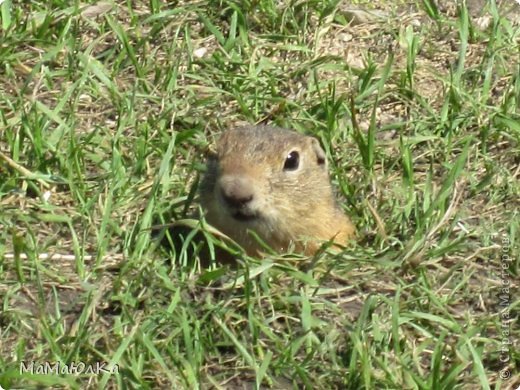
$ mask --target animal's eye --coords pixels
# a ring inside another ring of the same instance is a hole
[[[284,164],[284,168],[282,168],[286,171],[293,171],[297,169],[298,169],[299,165],[300,157],[298,152],[296,151],[291,151],[287,156]]]

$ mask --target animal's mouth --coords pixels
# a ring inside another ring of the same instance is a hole
[[[256,212],[251,210],[243,209],[238,209],[240,210],[235,210],[231,211],[231,216],[236,220],[242,222],[248,222],[253,221],[259,218],[259,214]]]

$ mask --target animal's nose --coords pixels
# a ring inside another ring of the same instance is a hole
[[[254,198],[253,186],[249,179],[242,177],[231,177],[223,176],[220,181],[220,186],[222,197],[228,206],[235,208],[242,208],[252,201]]]

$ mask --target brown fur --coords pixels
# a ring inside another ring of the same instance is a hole
[[[330,182],[325,154],[316,139],[277,127],[261,126],[249,126],[225,131],[217,142],[215,155],[208,159],[206,174],[201,184],[201,202],[206,214],[206,221],[239,243],[251,255],[262,254],[262,247],[248,231],[253,231],[275,251],[285,252],[293,243],[297,251],[310,255],[316,252],[322,242],[332,239],[336,244],[345,245],[355,234],[355,227],[337,205]],[[297,169],[283,169],[286,159],[290,152],[299,153],[299,164]]]

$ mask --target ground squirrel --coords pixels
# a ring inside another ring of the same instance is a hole
[[[272,248],[280,252],[285,252],[293,242],[297,251],[310,255],[315,253],[324,241],[333,240],[336,244],[345,245],[354,235],[354,226],[336,203],[329,177],[326,156],[318,141],[314,138],[281,128],[268,126],[248,126],[229,130],[223,133],[217,143],[215,152],[209,154],[206,173],[201,183],[200,197],[207,221],[241,245],[250,256],[263,253],[262,247],[251,231]]]

